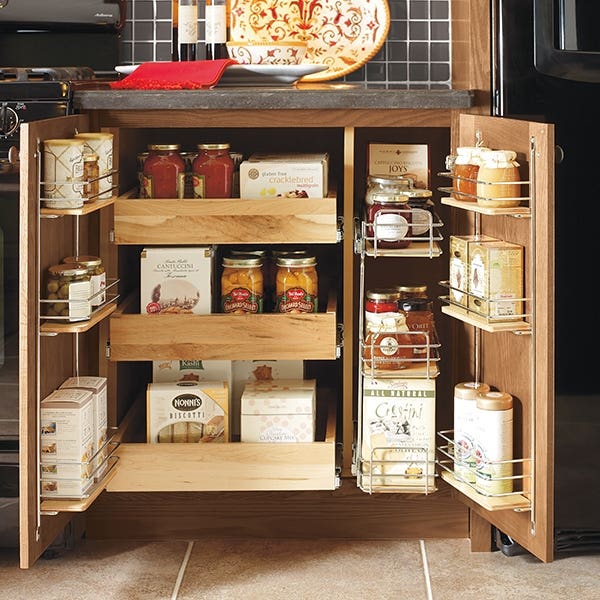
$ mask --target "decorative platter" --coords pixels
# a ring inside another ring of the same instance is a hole
[[[230,13],[230,40],[235,41],[290,40],[298,39],[308,42],[307,55],[303,62],[328,66],[325,70],[302,77],[303,82],[325,81],[339,78],[360,68],[376,54],[385,42],[390,27],[390,14],[387,0],[231,0]]]

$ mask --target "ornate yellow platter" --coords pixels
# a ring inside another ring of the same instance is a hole
[[[390,27],[390,14],[387,0],[231,0],[230,13],[230,40],[235,41],[287,40],[299,39],[308,42],[307,55],[303,62],[328,66],[326,70],[301,77],[302,83],[337,79],[360,68],[377,53],[385,41]]]

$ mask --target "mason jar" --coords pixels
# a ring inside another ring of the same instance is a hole
[[[105,269],[101,258],[96,256],[88,255],[82,255],[80,256],[71,256],[63,258],[63,263],[68,264],[79,264],[84,265],[87,269],[90,277],[91,289],[91,296],[90,300],[92,308],[102,305],[105,301],[106,276]]]
[[[263,273],[263,257],[248,253],[223,258],[223,270],[221,278],[221,309],[223,313],[243,314],[248,313],[263,313],[264,280]]]
[[[58,317],[70,321],[75,321],[89,319],[91,315],[91,283],[87,267],[78,263],[71,264],[59,264],[48,267],[46,287],[46,299],[52,301],[45,303],[45,314],[49,317]]]

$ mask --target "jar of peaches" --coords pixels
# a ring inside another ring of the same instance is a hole
[[[318,313],[318,277],[316,268],[317,262],[315,257],[308,254],[304,255],[282,253],[277,257],[276,288],[275,293],[276,297],[275,312],[282,313]]]
[[[223,270],[221,278],[221,309],[223,313],[237,314],[254,313],[263,313],[263,258],[254,254],[238,254],[232,257],[223,257]]]

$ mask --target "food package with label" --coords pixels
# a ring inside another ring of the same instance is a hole
[[[142,314],[210,314],[212,306],[213,278],[213,247],[149,247],[142,250],[140,262],[140,309]]]
[[[241,400],[241,442],[287,443],[302,442],[311,442],[315,441],[316,415],[316,380],[292,379],[283,379],[270,382],[248,382],[245,386]]]
[[[283,197],[288,198],[323,198],[327,196],[328,184],[329,157],[327,153],[291,153],[289,154],[254,154],[240,164],[240,195],[242,199],[253,199]]]
[[[84,376],[70,377],[62,383],[59,389],[82,389],[92,391],[94,432],[93,447],[93,470],[96,477],[105,471],[107,464],[105,460],[108,454],[106,446],[107,440],[107,380],[105,377]]]
[[[476,242],[471,245],[469,251],[469,308],[479,315],[497,322],[522,320],[524,284],[523,267],[523,247],[517,244],[498,240],[493,241]]]
[[[435,379],[395,379],[366,377],[363,381],[362,414],[361,479],[363,489],[387,488],[391,491],[435,491]]]
[[[229,442],[229,387],[227,381],[180,381],[147,384],[147,442],[152,443],[188,443]]]

